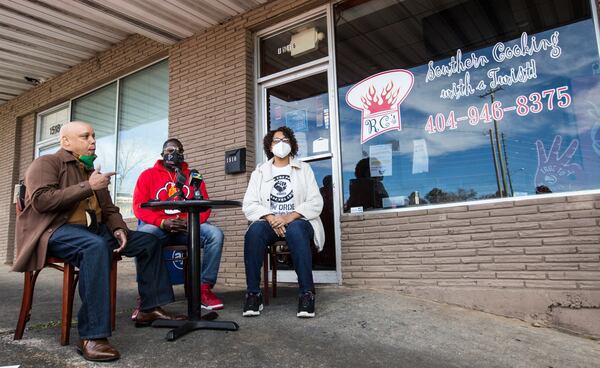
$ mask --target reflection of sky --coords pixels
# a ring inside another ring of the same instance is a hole
[[[97,144],[95,166],[100,165],[103,172],[116,171],[115,183],[116,189],[116,205],[120,207],[122,216],[133,217],[131,209],[132,194],[138,177],[143,170],[153,166],[156,160],[160,158],[161,147],[168,135],[168,64],[165,60],[121,80],[119,102],[119,123],[118,140],[115,139],[116,92],[116,82],[73,101],[72,118],[90,122],[95,129]],[[118,152],[115,151],[118,143]]]
[[[330,152],[330,145],[321,149],[317,146],[317,151],[313,151],[313,142],[320,138],[330,139],[329,124],[329,111],[326,75],[323,73],[312,76],[305,80],[308,83],[312,83],[311,88],[314,88],[314,95],[300,99],[291,98],[287,101],[270,93],[268,94],[269,114],[268,129],[273,130],[285,125],[293,130],[299,147],[298,153],[295,157],[304,158]],[[298,89],[307,87],[296,81],[275,87],[278,90],[285,90],[288,88],[293,91]],[[316,94],[321,91],[322,93]]]
[[[567,109],[557,108],[555,96],[554,110],[549,112],[545,104],[542,112],[521,117],[513,111],[507,111],[497,125],[504,138],[508,164],[514,192],[534,194],[538,164],[535,140],[542,140],[547,154],[556,135],[562,135],[562,146],[558,153],[558,159],[573,139],[578,139],[581,143],[571,162],[584,166],[584,174],[564,175],[559,181],[545,182],[549,175],[540,175],[536,185],[547,184],[554,192],[597,188],[600,177],[596,174],[600,160],[600,145],[595,152],[590,134],[600,131],[594,124],[600,125],[600,109],[595,102],[600,91],[599,75],[595,75],[593,68],[598,66],[598,55],[593,20],[587,20],[555,29],[560,32],[559,44],[563,55],[553,60],[545,50],[531,56],[517,57],[499,64],[494,61],[490,47],[474,51],[477,56],[486,56],[490,62],[482,68],[469,70],[473,89],[481,79],[490,83],[486,73],[491,68],[500,67],[500,73],[507,74],[511,68],[517,68],[534,57],[537,64],[537,79],[506,86],[495,94],[495,99],[505,106],[514,106],[517,96],[567,85],[574,101]],[[446,192],[456,192],[459,188],[476,190],[478,198],[496,193],[497,187],[488,131],[493,128],[493,123],[486,124],[481,120],[477,126],[471,126],[468,121],[458,122],[458,129],[429,135],[424,129],[428,116],[442,113],[447,116],[450,111],[455,111],[456,117],[467,116],[468,106],[477,106],[480,110],[485,102],[490,102],[490,97],[480,98],[481,91],[458,100],[445,100],[440,98],[440,90],[449,88],[463,76],[465,72],[448,77],[442,76],[426,83],[427,64],[409,70],[416,76],[413,89],[401,106],[402,130],[385,133],[360,145],[360,111],[350,108],[344,100],[351,85],[339,88],[344,198],[348,198],[349,180],[353,178],[356,163],[368,154],[369,146],[396,142],[393,154],[393,176],[384,176],[383,183],[390,196],[405,196],[416,190],[423,196],[436,186]],[[417,139],[425,139],[429,156],[429,172],[413,174],[413,141]],[[537,39],[548,38],[555,30],[536,34]],[[545,167],[551,171],[559,166],[549,161]],[[449,59],[436,61],[434,65],[447,65]],[[518,39],[504,43],[509,46],[521,43]],[[462,59],[470,55],[469,51]]]
[[[160,157],[163,142],[167,139],[168,127],[167,118],[149,122],[121,132],[119,136],[119,163],[117,181],[117,192],[120,196],[116,203],[121,209],[123,216],[133,216],[131,209],[131,200],[134,188],[138,178],[142,171],[153,166]]]
[[[313,161],[309,163],[314,173],[317,184],[320,188],[324,186],[324,178],[327,176],[332,174],[331,159],[322,159],[324,160]]]

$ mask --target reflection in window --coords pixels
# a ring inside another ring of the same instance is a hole
[[[103,171],[115,171],[115,129],[117,82],[111,84],[72,101],[71,117],[73,121],[77,120],[87,122],[91,124],[95,131],[97,144],[96,154],[98,157],[95,162],[95,165],[100,165]]]
[[[46,146],[42,148],[39,148],[38,152],[38,156],[42,156],[50,154],[57,152],[60,147],[61,146],[57,143],[54,144],[50,146]]]
[[[320,159],[322,160],[312,161],[309,163],[315,175],[316,181],[323,199],[323,208],[320,216],[325,232],[325,242],[322,252],[317,252],[313,247],[313,270],[335,270],[335,242],[334,223],[333,198],[332,165],[331,159]]]
[[[120,80],[119,90],[118,125],[115,121],[117,113],[117,82],[113,83],[72,101],[72,120],[81,120],[91,123],[95,130],[97,142],[97,156],[96,165],[100,164],[103,171],[117,171],[115,183],[116,189],[115,204],[120,207],[121,213],[124,217],[133,217],[131,206],[133,188],[141,171],[152,166],[159,156],[163,142],[167,139],[168,129],[168,65],[166,60]],[[117,128],[118,137],[114,136]]]
[[[273,130],[285,125],[293,130],[299,146],[297,157],[302,158],[330,152],[329,137],[329,109],[327,89],[327,78],[325,72],[315,75],[267,89],[268,130]]]
[[[161,62],[121,80],[119,104],[118,153],[116,187],[116,203],[124,216],[133,216],[131,205],[134,186],[140,173],[145,169],[151,167],[160,156],[162,145],[167,138],[168,132],[168,71],[167,62]]]
[[[367,2],[343,2],[335,6],[336,52],[345,211],[360,207],[364,210],[477,200],[490,198],[533,195],[541,193],[574,191],[600,188],[600,108],[595,97],[600,91],[600,66],[594,26],[589,1],[546,0],[533,3],[510,0],[433,1],[425,3],[414,0],[399,2],[375,0]],[[392,78],[395,69],[404,69],[404,80]]]

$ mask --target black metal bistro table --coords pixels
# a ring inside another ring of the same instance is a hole
[[[203,316],[201,314],[201,294],[200,286],[201,264],[200,213],[212,208],[226,208],[241,207],[240,201],[224,200],[209,200],[191,199],[189,200],[165,201],[150,201],[142,204],[141,207],[158,210],[165,209],[175,209],[188,213],[188,255],[189,259],[188,278],[191,282],[191,292],[188,298],[188,320],[175,321],[169,320],[157,320],[153,322],[152,327],[172,327],[173,329],[167,333],[166,339],[171,342],[193,330],[204,329],[234,331],[238,330],[239,326],[236,322],[230,321],[213,321],[219,315],[215,312],[210,312]]]

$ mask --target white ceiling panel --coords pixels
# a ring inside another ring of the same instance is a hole
[[[267,2],[269,0],[1,0],[0,5],[0,105],[24,92],[39,82],[43,82],[62,73],[133,34],[139,34],[165,44],[172,44]]]

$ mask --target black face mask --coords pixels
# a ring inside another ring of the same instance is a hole
[[[171,153],[167,153],[163,155],[163,159],[165,166],[181,168],[181,166],[184,161],[184,155],[178,152],[175,152]]]

